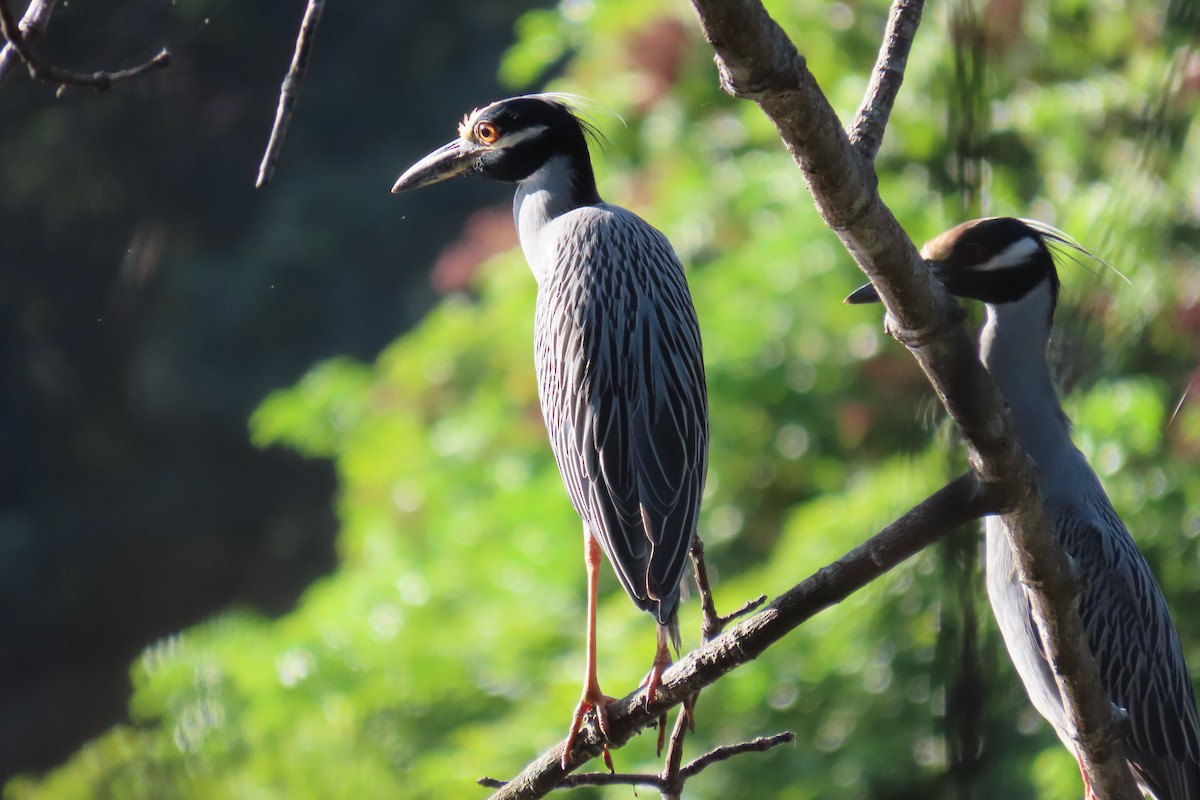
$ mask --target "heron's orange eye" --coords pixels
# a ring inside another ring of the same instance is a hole
[[[488,145],[494,144],[500,137],[500,130],[494,123],[486,121],[482,121],[476,124],[475,131],[475,135],[479,142]]]

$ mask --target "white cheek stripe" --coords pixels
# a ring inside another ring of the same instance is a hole
[[[499,140],[490,146],[497,150],[509,148],[536,136],[547,130],[547,126],[542,125],[519,130],[509,134],[503,134]]]
[[[1031,236],[1026,236],[1011,244],[994,257],[976,267],[977,271],[991,271],[1002,270],[1018,266],[1026,262],[1039,251],[1039,242]]]

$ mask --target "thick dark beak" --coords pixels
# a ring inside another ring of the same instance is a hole
[[[927,261],[933,275],[943,286],[951,296],[957,298],[978,299],[976,295],[979,287],[971,284],[978,284],[978,277],[981,273],[974,273],[969,270],[951,267],[945,262]]]
[[[419,188],[452,178],[472,168],[477,162],[476,156],[481,148],[462,139],[456,139],[421,159],[402,174],[391,189],[392,194]]]
[[[947,266],[945,262],[926,261],[934,276],[944,287],[949,294],[955,297],[972,297],[971,292],[964,292],[962,277],[964,270],[956,270]],[[845,298],[844,303],[850,305],[880,302],[880,298],[873,285],[869,283],[857,289]]]
[[[845,298],[844,303],[849,305],[854,304],[863,304],[879,302],[880,298],[872,284],[869,283],[857,289]]]

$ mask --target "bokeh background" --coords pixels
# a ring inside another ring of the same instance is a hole
[[[593,150],[602,194],[664,229],[686,263],[705,337],[713,420],[712,462],[702,524],[722,608],[785,589],[862,540],[965,467],[961,448],[908,355],[882,334],[878,310],[840,305],[862,278],[814,211],[801,178],[758,109],[723,95],[689,7],[674,0],[328,4],[275,180],[258,192],[252,186],[304,4],[131,0],[59,7],[38,52],[78,70],[126,66],[169,46],[172,67],[102,94],[37,85],[16,74],[0,90],[0,767],[5,798],[478,797],[478,776],[508,777],[563,735],[582,674],[584,593],[578,529],[545,443],[531,368],[533,282],[514,246],[508,187],[465,180],[396,199],[386,191],[404,166],[450,138],[462,113],[497,97],[545,87],[589,96],[605,142]],[[1200,666],[1200,158],[1200,13],[1189,3],[982,0],[929,7],[878,163],[883,197],[917,241],[981,213],[1033,216],[1064,228],[1109,263],[1065,261],[1056,353],[1076,434],[1158,574],[1174,609],[1194,674]],[[1073,762],[1025,700],[982,598],[978,529],[968,527],[822,615],[702,696],[690,753],[786,728],[798,732],[796,745],[720,764],[689,784],[689,797],[894,798],[1075,797],[1081,790]],[[858,108],[886,17],[886,2],[770,2],[844,120]],[[600,674],[610,694],[634,689],[653,650],[654,628],[606,574],[600,624]],[[615,754],[622,771],[657,768],[649,736]],[[684,645],[698,642],[695,602],[683,608]]]

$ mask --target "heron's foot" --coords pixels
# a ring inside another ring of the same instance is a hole
[[[600,692],[598,685],[593,685],[586,690],[575,710],[570,730],[564,747],[561,763],[562,769],[567,770],[576,739],[584,726],[589,711],[594,711],[596,722],[600,734],[606,741],[609,736],[609,727],[607,706],[617,700]],[[606,743],[603,747],[603,758],[607,769],[611,772],[616,772]]]
[[[665,744],[666,731],[668,720],[668,714],[664,711],[658,718],[656,724],[657,732],[656,754],[661,757]]]
[[[689,733],[695,733],[695,717],[694,713],[695,703],[698,695],[692,695],[682,701],[680,712]],[[658,730],[657,741],[657,753],[661,758],[665,743],[667,720],[667,713],[663,712],[658,719],[657,726]]]
[[[683,700],[681,707],[681,712],[683,715],[690,733],[695,733],[695,716],[694,712],[696,700],[698,695],[694,694]]]
[[[646,688],[645,705],[647,709],[654,703],[657,697],[657,692],[661,684],[661,675],[662,671],[656,664],[648,674],[644,677],[638,688]]]
[[[658,691],[662,683],[662,674],[672,663],[669,652],[663,648],[660,648],[649,672],[638,686],[647,688],[645,702],[647,709],[656,701]]]
[[[647,711],[656,702],[658,691],[662,683],[663,673],[672,662],[669,639],[678,640],[677,622],[671,622],[658,624],[656,653],[650,671],[639,685],[646,688],[645,705]],[[667,723],[667,715],[665,709],[658,717],[657,753],[661,756],[664,747]]]

